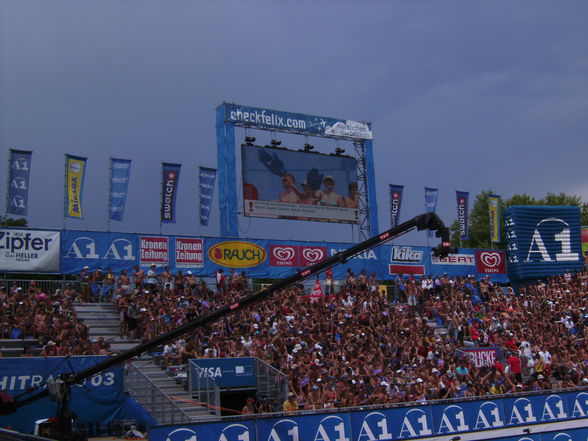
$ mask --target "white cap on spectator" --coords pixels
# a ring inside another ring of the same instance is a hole
[[[423,381],[423,379],[419,377],[420,378],[417,378],[416,382],[418,383],[422,383]]]

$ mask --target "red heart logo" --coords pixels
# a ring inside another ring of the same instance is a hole
[[[500,264],[501,260],[500,254],[496,252],[482,252],[480,256],[481,259],[484,264],[489,267],[496,267]]]
[[[273,250],[273,256],[280,260],[288,261],[293,259],[295,252],[293,248],[291,247],[274,247]]]

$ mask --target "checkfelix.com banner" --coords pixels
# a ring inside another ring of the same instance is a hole
[[[280,129],[302,134],[315,135],[328,135],[334,137],[357,139],[373,139],[372,132],[368,123],[350,120],[342,120],[333,118],[287,112],[228,103],[224,103],[225,115],[225,121],[244,126],[251,126],[268,129]]]
[[[176,219],[176,198],[180,172],[181,166],[180,164],[176,164],[162,163],[162,190],[161,213],[161,223],[175,223]]]
[[[10,171],[8,192],[7,199],[7,214],[26,217],[28,210],[28,190],[29,186],[32,152],[10,149]]]
[[[214,190],[214,186],[217,170],[212,168],[199,167],[199,178],[200,200],[200,226],[208,226],[211,209]]]
[[[66,155],[66,217],[76,218],[80,219],[83,218],[82,201],[84,180],[87,158],[69,155]]]
[[[109,216],[110,220],[121,221],[123,220],[131,168],[131,161],[129,160],[111,158],[110,194],[109,207]]]

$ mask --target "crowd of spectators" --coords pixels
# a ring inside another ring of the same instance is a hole
[[[191,358],[211,357],[257,357],[288,375],[289,387],[301,408],[312,409],[466,397],[588,385],[588,354],[585,342],[588,331],[588,272],[569,273],[523,288],[516,294],[509,288],[496,286],[486,278],[477,281],[474,277],[403,277],[398,283],[399,296],[391,296],[379,291],[376,275],[349,275],[326,296],[309,297],[301,286],[279,292],[269,299],[166,345],[163,354],[168,365],[184,364]],[[229,274],[218,273],[213,287],[188,273],[158,272],[153,268],[145,273],[136,268],[130,283],[124,285],[115,279],[112,298],[121,315],[120,336],[149,340],[249,294],[246,276],[233,271]],[[17,325],[22,333],[40,338],[47,344],[48,338],[58,347],[69,346],[73,353],[87,354],[100,344],[87,342],[87,328],[75,318],[74,303],[76,293],[64,292],[45,297],[34,291],[26,293],[11,290],[2,294],[2,314],[9,319],[8,327]],[[494,347],[500,356],[493,365],[479,367],[463,354],[462,348]],[[428,323],[435,320],[444,332],[436,332]]]
[[[88,327],[77,316],[74,304],[78,301],[78,294],[72,284],[67,284],[64,290],[58,289],[51,293],[45,293],[38,287],[35,281],[31,281],[25,290],[16,283],[12,283],[9,287],[4,286],[0,287],[0,316],[2,320],[2,325],[0,329],[0,339],[21,339],[27,341],[31,340],[36,342],[24,347],[22,357],[28,357],[36,355],[47,356],[92,355],[111,355],[109,343],[102,339],[92,340],[88,339]],[[3,355],[0,349],[0,357]]]

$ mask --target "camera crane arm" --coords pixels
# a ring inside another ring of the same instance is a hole
[[[194,330],[214,323],[223,318],[254,304],[264,301],[276,292],[303,281],[333,266],[344,263],[351,258],[367,250],[386,242],[415,229],[436,231],[436,236],[441,238],[442,244],[432,250],[434,254],[440,256],[445,256],[451,251],[449,239],[449,230],[435,213],[431,212],[417,216],[410,220],[336,254],[331,257],[273,284],[257,293],[251,294],[209,313],[152,340],[140,344],[118,355],[109,358],[87,369],[63,379],[65,388],[83,381],[113,367],[121,364],[144,353]],[[9,404],[0,402],[0,414],[7,414],[49,395],[49,387],[32,396]]]

